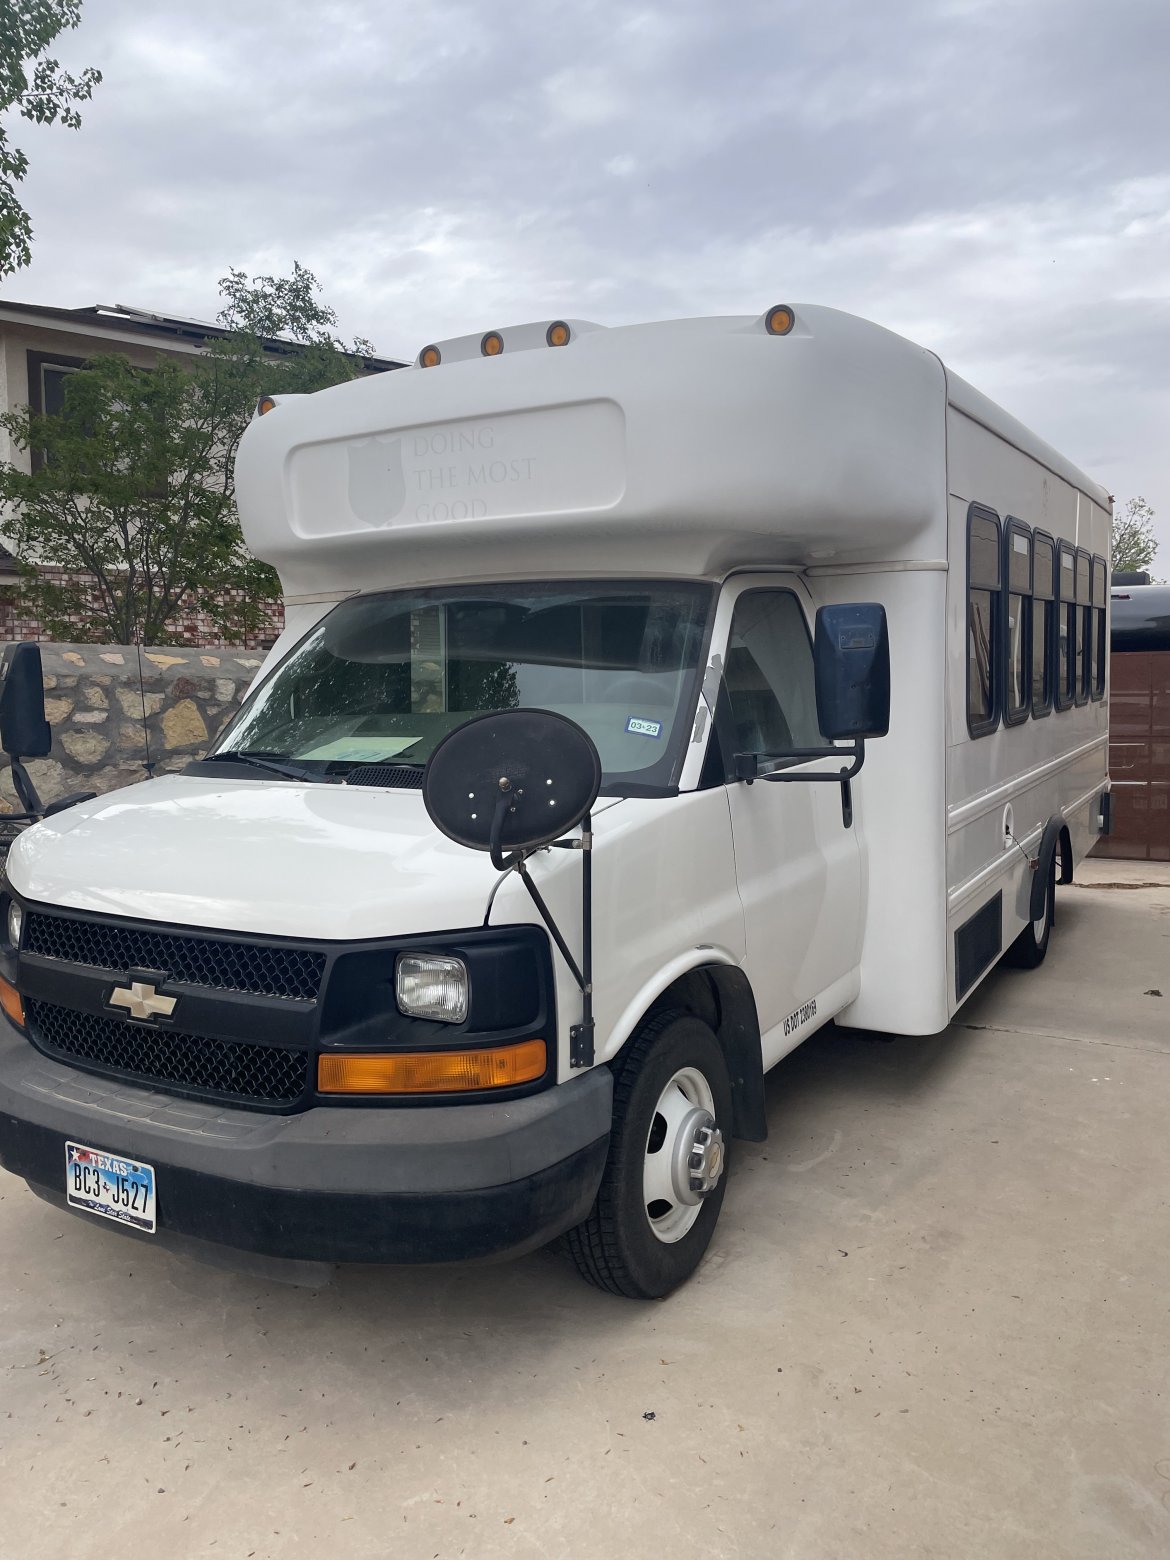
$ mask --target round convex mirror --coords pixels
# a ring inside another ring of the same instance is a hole
[[[515,709],[476,717],[448,734],[432,752],[423,776],[423,799],[430,818],[443,833],[460,844],[477,850],[527,851],[553,842],[581,822],[595,801],[601,784],[601,763],[593,741],[580,726],[560,714],[536,709]]]

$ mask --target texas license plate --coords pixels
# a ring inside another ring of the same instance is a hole
[[[72,1142],[66,1142],[66,1186],[68,1204],[96,1215],[123,1223],[145,1232],[154,1233],[156,1229],[155,1173],[153,1167],[98,1149]]]

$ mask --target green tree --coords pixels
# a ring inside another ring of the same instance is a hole
[[[1157,550],[1157,542],[1153,532],[1154,510],[1141,496],[1129,500],[1121,511],[1115,512],[1112,524],[1112,569],[1123,571],[1142,571],[1150,568]]]
[[[18,447],[33,454],[31,473],[12,463],[0,464],[0,503],[5,509],[4,528],[21,565],[23,597],[55,637],[163,644],[174,618],[193,606],[209,614],[227,641],[239,642],[258,626],[279,589],[275,574],[246,551],[233,498],[236,448],[262,393],[305,393],[352,378],[371,349],[363,340],[347,346],[335,336],[336,316],[318,299],[319,286],[310,272],[296,264],[290,278],[254,277],[233,270],[220,284],[225,303],[219,317],[226,334],[190,363],[162,358],[148,371],[117,355],[101,355],[66,380],[63,414],[42,416],[23,406],[0,418]]]
[[[74,130],[82,123],[76,104],[89,100],[102,78],[100,71],[89,67],[76,77],[63,70],[57,61],[44,53],[61,31],[77,29],[81,18],[81,0],[0,0],[0,277],[30,264],[32,231],[29,217],[17,197],[16,188],[28,172],[28,157],[10,142],[2,120],[11,110],[34,124],[60,123]]]

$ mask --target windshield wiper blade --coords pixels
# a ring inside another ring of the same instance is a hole
[[[222,750],[205,756],[199,763],[236,762],[267,770],[287,778],[328,781],[328,776],[280,760],[280,755],[274,755],[263,752],[250,752],[239,750]]]

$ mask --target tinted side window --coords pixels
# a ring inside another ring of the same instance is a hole
[[[725,680],[734,726],[735,751],[782,756],[797,749],[824,745],[817,723],[811,642],[804,614],[795,596],[789,591],[757,590],[744,593],[736,603],[726,657]]]
[[[1106,626],[1107,576],[1105,560],[1099,558],[1093,558],[1092,565],[1092,696],[1096,700],[1104,695],[1106,675],[1106,647],[1107,643]]]
[[[1058,561],[1058,582],[1055,702],[1057,710],[1069,709],[1074,701],[1076,682],[1077,612],[1075,597],[1075,549],[1061,543]]]
[[[1010,724],[1016,724],[1027,718],[1032,703],[1030,642],[1032,631],[1032,575],[1033,553],[1031,532],[1020,522],[1009,518],[1005,526],[1004,582],[1005,586],[1005,720]]]
[[[968,725],[971,735],[979,736],[996,728],[999,709],[999,659],[996,652],[1001,604],[1001,564],[999,519],[993,512],[972,505],[968,521]]]
[[[1056,619],[1055,586],[1055,545],[1052,539],[1040,533],[1034,533],[1032,624],[1032,711],[1034,717],[1046,714],[1051,710],[1053,699],[1054,644]]]

